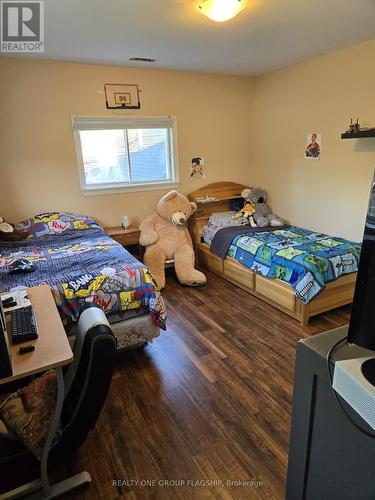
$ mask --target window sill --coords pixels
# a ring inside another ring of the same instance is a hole
[[[95,187],[91,188],[85,187],[81,187],[81,193],[85,196],[96,196],[116,194],[120,194],[130,192],[137,192],[168,189],[173,189],[179,187],[179,182],[175,181],[170,182],[166,182],[145,184],[135,184],[127,186],[121,186],[105,187],[101,188]]]

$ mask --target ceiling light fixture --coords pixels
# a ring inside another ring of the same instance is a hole
[[[246,0],[204,0],[198,5],[201,12],[209,18],[217,22],[221,22],[226,21],[234,17],[243,9]]]

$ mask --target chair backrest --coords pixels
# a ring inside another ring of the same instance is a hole
[[[62,433],[60,440],[52,449],[50,455],[50,461],[59,460],[73,453],[80,447],[95,424],[103,406],[110,387],[116,355],[116,340],[102,310],[92,303],[81,312],[74,348],[74,360],[64,376],[65,388],[65,398],[61,415]]]

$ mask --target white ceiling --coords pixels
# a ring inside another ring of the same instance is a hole
[[[157,63],[141,65],[148,67],[244,75],[255,75],[375,37],[375,0],[247,0],[247,7],[233,20],[223,23],[214,23],[198,12],[196,0],[45,0],[45,53],[34,57],[70,61],[135,66],[141,66],[128,61],[130,57],[139,56],[155,58]]]

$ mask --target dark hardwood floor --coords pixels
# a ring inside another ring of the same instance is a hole
[[[285,487],[295,351],[297,340],[348,323],[350,307],[342,308],[312,319],[308,327],[301,327],[298,322],[208,271],[208,284],[200,288],[181,287],[171,271],[164,294],[168,310],[168,330],[146,348],[120,353],[107,401],[95,428],[76,456],[53,472],[54,481],[87,469],[94,480],[88,489],[81,489],[65,499],[188,499],[192,498],[283,499]],[[34,472],[26,468],[21,473],[12,469],[9,476],[0,475],[16,483],[8,486],[13,487],[33,477]]]
[[[181,287],[171,273],[164,294],[168,308],[168,330],[146,348],[120,354],[108,399],[96,427],[69,467],[71,473],[86,469],[92,474],[93,482],[89,489],[77,492],[73,497],[87,499],[113,499],[124,497],[131,499],[207,498],[282,499],[285,487],[295,351],[296,342],[301,338],[348,323],[350,307],[342,308],[317,317],[306,327],[302,327],[294,320],[211,273],[207,273],[209,284],[200,288]]]

